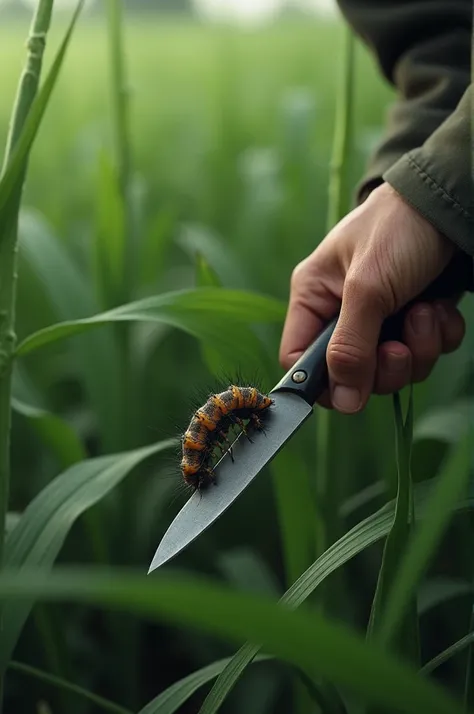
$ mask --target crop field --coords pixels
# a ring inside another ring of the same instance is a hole
[[[318,410],[227,513],[160,572],[146,576],[155,548],[185,499],[179,469],[179,438],[194,411],[222,379],[240,374],[268,391],[279,380],[278,349],[292,270],[327,233],[331,159],[342,83],[344,26],[328,20],[289,21],[255,29],[212,26],[174,19],[123,17],[123,47],[110,45],[121,19],[112,13],[107,17],[79,18],[29,157],[18,223],[17,346],[10,393],[0,370],[0,482],[2,495],[10,474],[0,591],[3,625],[0,635],[0,662],[5,714],[170,714],[176,712],[211,714],[467,714],[474,711],[472,457],[469,427],[474,408],[473,305],[469,297],[462,302],[469,332],[463,348],[441,360],[428,380],[413,389],[413,415],[408,392],[400,395],[402,417],[392,397],[375,397],[363,413],[352,418]],[[356,40],[348,155],[344,167],[342,206],[348,211],[368,157],[382,131],[387,109],[395,96],[364,47]],[[26,51],[29,19],[0,24],[0,138],[4,147]],[[13,241],[17,193],[2,180],[0,190],[0,314],[3,320],[2,286],[9,282],[2,245]],[[48,76],[68,26],[59,15],[48,34],[41,81]],[[6,393],[11,407],[11,465],[6,461],[2,399]],[[416,525],[401,504],[413,500]],[[244,642],[238,660],[216,679]],[[301,576],[281,607],[277,602]],[[454,644],[441,663],[431,661]]]

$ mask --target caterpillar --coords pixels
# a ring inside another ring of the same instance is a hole
[[[205,404],[195,412],[182,438],[182,451],[181,470],[185,483],[194,490],[201,491],[215,481],[212,463],[215,447],[224,453],[224,443],[229,448],[228,431],[236,423],[250,440],[246,420],[255,429],[260,430],[264,427],[263,419],[274,400],[252,387],[242,387],[231,384],[224,392],[211,394]]]

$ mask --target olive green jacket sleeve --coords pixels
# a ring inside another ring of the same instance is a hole
[[[338,0],[341,11],[354,30],[373,52],[383,76],[397,89],[397,100],[388,113],[384,137],[371,159],[365,176],[358,189],[357,200],[362,203],[373,188],[385,181],[391,184],[401,195],[465,253],[474,257],[474,199],[472,165],[473,145],[471,131],[471,119],[474,106],[473,86],[471,76],[471,57],[473,18],[472,0],[393,0],[389,3],[382,0]]]

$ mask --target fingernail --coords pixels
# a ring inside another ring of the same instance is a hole
[[[448,320],[448,314],[445,308],[442,304],[437,304],[436,307],[436,311],[439,319],[441,323],[446,323]]]
[[[385,358],[387,370],[393,373],[403,371],[406,367],[408,359],[407,355],[403,354],[403,355],[396,353],[388,353]]]
[[[423,309],[413,313],[411,320],[414,332],[421,337],[425,337],[429,336],[432,332],[434,328],[434,324],[433,313],[431,309]]]
[[[332,401],[335,408],[343,412],[350,413],[358,411],[361,401],[361,397],[360,393],[357,389],[348,387],[341,385],[337,385],[334,389]]]

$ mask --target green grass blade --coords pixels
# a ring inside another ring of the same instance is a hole
[[[137,714],[173,714],[199,689],[220,674],[223,669],[228,663],[231,658],[224,658],[196,671],[184,678],[176,682],[148,703]],[[255,662],[266,661],[273,659],[271,656],[261,655],[255,659]]]
[[[199,629],[234,642],[250,639],[262,643],[269,653],[300,668],[311,676],[320,676],[334,684],[347,688],[367,701],[389,706],[403,714],[418,714],[423,711],[432,714],[461,714],[460,706],[438,686],[419,676],[416,671],[398,661],[374,643],[368,643],[348,628],[330,621],[315,613],[292,612],[270,599],[231,591],[204,579],[160,577],[152,578],[142,575],[124,574],[111,570],[100,572],[88,569],[61,569],[47,573],[41,570],[4,571],[0,577],[0,599],[17,601],[34,598],[45,600],[83,602],[134,613],[144,617]],[[196,608],[196,602],[206,603],[206,607]]]
[[[70,529],[79,516],[109,493],[136,466],[146,458],[175,445],[175,440],[168,440],[130,452],[100,457],[82,462],[73,466],[51,481],[27,507],[15,527],[8,533],[5,544],[5,567],[41,566],[49,570],[56,558]],[[0,644],[0,670],[4,670],[10,658],[23,626],[34,602],[20,602],[10,601],[5,608],[5,621]]]
[[[387,599],[397,577],[400,561],[409,541],[413,519],[413,501],[411,471],[410,467],[413,418],[413,391],[411,387],[407,416],[404,424],[399,393],[394,394],[394,403],[397,450],[398,490],[393,524],[386,541],[367,633],[368,639],[377,639],[384,620]],[[393,643],[388,643],[403,655],[411,659],[415,664],[419,663],[418,622],[416,592],[409,603],[407,615],[400,624],[399,631],[393,633]]]
[[[470,594],[474,595],[474,589],[473,584],[469,583],[468,581],[448,578],[434,578],[427,581],[420,586],[418,597],[418,609],[420,616],[426,613],[432,609],[449,600]]]
[[[196,259],[196,283],[197,287],[222,287],[222,284],[215,270],[207,261],[204,256],[197,252]]]
[[[472,467],[472,438],[470,434],[460,442],[451,455],[437,480],[426,508],[425,517],[416,528],[407,551],[401,562],[397,575],[387,601],[384,619],[380,632],[380,643],[386,643],[390,641],[403,618],[419,583],[438,545],[449,522],[456,504],[467,486]]]
[[[34,430],[36,431],[43,442],[51,451],[57,459],[61,468],[66,468],[85,459],[86,455],[84,448],[79,438],[71,426],[59,417],[45,410],[35,407],[15,398],[12,398],[12,409],[29,420]]]
[[[296,671],[302,683],[310,695],[312,700],[317,704],[320,711],[325,714],[348,714],[346,707],[337,690],[331,686],[319,683],[316,685],[311,678],[306,675],[301,669]]]
[[[279,524],[280,535],[282,543],[283,560],[285,571],[285,581],[289,587],[309,566],[313,562],[315,555],[315,545],[314,538],[316,518],[313,496],[306,467],[294,445],[281,451],[274,460],[270,468],[272,473]],[[292,473],[291,479],[287,476]]]
[[[452,658],[465,649],[471,646],[474,642],[474,632],[472,632],[462,638],[439,654],[423,666],[420,671],[425,674],[430,673],[447,661]]]
[[[124,271],[125,249],[125,210],[116,173],[109,155],[103,150],[99,156],[96,202],[96,238],[94,242],[94,261],[96,289],[102,307],[110,308],[121,302],[121,294]]]
[[[236,351],[240,362],[253,364],[255,360],[254,352],[258,343],[257,337],[249,344],[236,342],[235,329],[247,323],[272,322],[279,322],[284,319],[285,307],[283,303],[272,298],[249,292],[237,291],[208,287],[171,292],[137,301],[91,317],[64,322],[43,329],[26,338],[17,348],[17,355],[25,355],[38,348],[72,336],[80,334],[95,327],[116,322],[143,321],[157,322],[178,328],[212,345],[229,359],[233,358],[236,365]]]
[[[392,501],[357,525],[349,531],[316,560],[313,564],[286,592],[281,601],[291,608],[298,608],[329,575],[364,550],[387,535],[392,525],[395,511],[395,501]],[[204,702],[199,714],[215,714],[227,696],[259,651],[261,646],[246,642],[236,653],[217,680]],[[433,483],[429,481],[415,485],[414,492],[415,513],[418,518],[423,515],[426,501],[433,487]],[[466,498],[460,500],[457,507],[461,510],[474,508],[474,487]]]
[[[31,210],[23,210],[20,216],[20,253],[24,267],[33,273],[40,283],[57,319],[62,320],[81,319],[100,310],[90,286],[90,280],[74,260],[68,247],[53,231],[48,222],[39,214]],[[124,447],[120,438],[122,414],[120,380],[120,354],[111,326],[101,330],[85,334],[70,347],[69,356],[82,383],[91,407],[96,414],[104,450],[110,453]]]
[[[468,635],[471,638],[468,647],[464,692],[464,709],[466,713],[469,707],[474,707],[474,630],[474,604],[473,604],[470,621],[470,631]]]
[[[32,677],[41,681],[54,687],[78,696],[89,701],[97,707],[112,714],[131,714],[133,713],[117,704],[95,694],[60,677],[54,676],[42,670],[20,662],[12,661],[8,665],[8,669]]]
[[[11,153],[10,158],[0,179],[0,222],[2,222],[2,215],[8,207],[10,199],[18,189],[19,182],[21,183],[26,161],[38,131],[55,85],[76,23],[83,5],[83,0],[79,0],[64,38],[45,80],[41,88],[32,103],[20,134]]]

